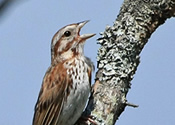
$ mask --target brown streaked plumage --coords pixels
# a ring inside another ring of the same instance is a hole
[[[94,67],[90,59],[84,56],[83,52],[85,40],[95,35],[96,34],[89,34],[81,35],[79,34],[80,30],[88,21],[82,22],[68,25],[59,30],[54,36],[52,40],[51,47],[51,65],[48,69],[44,77],[42,85],[37,102],[35,106],[35,111],[33,121],[33,125],[73,125],[78,119],[83,111],[90,92],[91,73]]]

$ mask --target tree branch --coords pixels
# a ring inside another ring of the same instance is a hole
[[[122,6],[119,14],[113,26],[106,27],[105,31],[101,34],[101,38],[98,39],[98,42],[101,46],[98,52],[97,61],[98,59],[98,70],[96,74],[95,84],[93,86],[92,92],[87,106],[85,112],[83,113],[83,117],[87,117],[90,119],[84,119],[84,123],[78,121],[77,124],[85,125],[86,124],[92,124],[92,120],[99,125],[113,125],[124,110],[126,106],[131,106],[136,107],[138,106],[127,102],[126,96],[131,86],[131,82],[139,64],[140,53],[147,42],[151,35],[159,26],[165,22],[165,20],[175,15],[175,0],[125,0]]]
[[[2,14],[5,10],[6,9],[7,9],[9,5],[14,1],[12,0],[0,0],[0,15],[2,15]]]

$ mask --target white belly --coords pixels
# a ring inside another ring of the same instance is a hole
[[[72,77],[73,82],[77,84],[75,84],[73,85],[68,97],[67,101],[64,102],[63,110],[60,115],[61,116],[58,125],[73,125],[78,119],[81,115],[85,107],[86,103],[87,102],[90,91],[90,86],[88,72],[87,73],[88,68],[87,64],[82,62],[83,61],[80,61],[78,62],[80,66],[77,66],[80,68],[76,69],[75,67],[71,67],[69,71],[68,69],[68,72]],[[75,63],[77,63],[76,60]],[[77,89],[76,90],[76,91],[73,90]],[[77,75],[78,72],[78,77]]]

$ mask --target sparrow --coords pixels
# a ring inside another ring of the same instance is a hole
[[[84,45],[86,40],[94,36],[96,34],[88,34],[80,35],[80,29],[89,21],[84,21],[82,22],[76,23],[68,25],[60,29],[53,37],[51,44],[51,65],[48,69],[43,79],[42,85],[39,94],[37,102],[36,102],[33,120],[33,125],[72,125],[78,120],[82,113],[85,107],[90,92],[91,78],[92,71],[94,70],[94,66],[92,62],[89,58],[84,56]]]

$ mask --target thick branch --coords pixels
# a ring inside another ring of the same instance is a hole
[[[166,19],[171,17],[175,15],[175,0],[125,0],[122,6],[119,14],[113,26],[109,27],[106,27],[105,31],[101,34],[101,38],[98,39],[98,42],[101,46],[98,52],[98,70],[96,74],[96,79],[88,105],[83,115],[87,117],[88,116],[98,124],[112,125],[114,124],[127,105],[131,106],[137,106],[126,101],[126,96],[131,85],[130,83],[136,70],[139,63],[139,55],[151,35],[156,29],[159,26],[164,23]],[[76,124],[85,124],[79,122]],[[86,121],[88,124],[89,122],[87,119]]]

